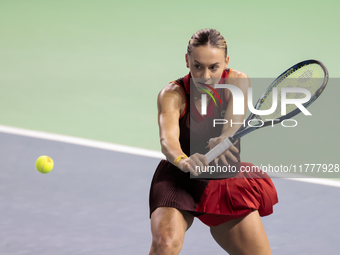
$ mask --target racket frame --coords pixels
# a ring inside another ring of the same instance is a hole
[[[328,81],[329,76],[327,68],[320,61],[313,59],[309,59],[311,60],[306,60],[298,63],[285,71],[281,74],[271,83],[267,89],[262,95],[257,102],[254,109],[259,109],[261,102],[265,97],[270,89],[274,88],[276,83],[277,84],[287,76],[290,73],[302,67],[307,64],[315,63],[320,65],[323,70],[325,74],[324,79],[321,86],[317,90],[308,102],[307,102],[302,105],[306,108],[314,102],[320,95],[324,89]],[[289,119],[295,116],[301,112],[300,108],[296,108],[296,109],[289,113],[279,118],[275,119],[275,121],[267,121],[260,124],[249,127],[248,122],[255,118],[259,116],[253,113],[251,113],[243,125],[239,128],[232,137],[236,137],[236,140],[245,135],[259,128],[279,123],[286,119]],[[247,128],[247,131],[241,134],[240,133]]]
[[[204,155],[208,158],[209,164],[215,157],[216,151],[222,149],[217,149],[220,147],[227,148],[222,151],[226,150],[239,139],[245,135],[257,129],[276,124],[281,122],[286,119],[290,119],[302,111],[298,108],[289,113],[277,119],[269,121],[265,121],[261,120],[262,122],[258,124],[253,126],[249,126],[248,123],[251,120],[255,118],[260,119],[257,114],[251,113],[242,126],[231,136],[225,139],[220,144],[216,146]],[[259,99],[255,105],[255,109],[259,109],[261,102],[265,97],[270,89],[276,87],[275,84],[279,84],[287,75],[300,68],[307,64],[311,64],[314,63],[320,65],[323,70],[325,74],[322,84],[317,90],[308,102],[301,104],[306,108],[314,102],[320,95],[323,91],[328,81],[329,76],[327,68],[319,61],[314,59],[310,59],[298,63],[288,69],[278,76],[269,86]]]

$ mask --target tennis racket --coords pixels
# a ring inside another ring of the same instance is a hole
[[[311,99],[303,104],[302,105],[306,108],[318,98],[324,89],[328,81],[328,72],[325,66],[320,61],[314,60],[306,60],[295,65],[288,69],[275,79],[260,98],[254,108],[257,110],[267,110],[272,105],[273,97],[273,88],[277,88],[278,93],[277,100],[277,109],[271,114],[263,116],[252,113],[245,122],[235,133],[235,134],[225,139],[219,144],[213,148],[207,153],[204,155],[208,158],[209,163],[219,156],[240,138],[251,132],[261,128],[279,123],[296,115],[302,111],[293,104],[286,105],[286,115],[281,115],[281,88],[304,88],[309,90],[311,94]],[[289,98],[301,98],[305,97],[305,93],[289,93]],[[253,120],[258,122],[257,124],[253,124]],[[251,126],[248,124],[251,122]]]

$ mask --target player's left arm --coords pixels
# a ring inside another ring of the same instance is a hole
[[[241,90],[244,96],[244,113],[241,115],[234,115],[233,112],[234,108],[233,103],[233,95],[228,89],[227,94],[228,100],[228,104],[224,118],[227,120],[227,123],[223,125],[222,131],[220,136],[209,140],[209,145],[211,149],[221,142],[226,138],[234,134],[239,128],[243,123],[245,115],[247,110],[248,94],[248,89],[250,86],[250,81],[248,77],[245,73],[236,70],[232,70],[232,72],[228,78],[228,83],[237,86]],[[237,162],[237,158],[230,151],[237,153],[239,152],[237,148],[233,145],[216,159],[215,158],[215,163],[217,163],[219,159],[225,164],[228,165],[227,156],[231,161]]]

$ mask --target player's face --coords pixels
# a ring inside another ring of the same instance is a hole
[[[187,67],[189,68],[196,87],[200,86],[197,81],[213,86],[215,84],[219,83],[219,81],[224,69],[228,67],[227,66],[229,61],[229,57],[225,57],[225,53],[223,49],[214,48],[208,45],[204,46],[195,47],[192,51],[190,55],[186,54],[186,59]]]

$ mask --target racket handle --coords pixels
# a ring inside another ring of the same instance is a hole
[[[207,153],[205,155],[207,158],[209,163],[215,159],[215,158],[219,156],[230,147],[234,143],[229,139],[231,138],[226,138],[219,144],[212,149]]]

